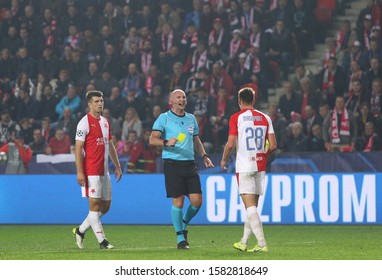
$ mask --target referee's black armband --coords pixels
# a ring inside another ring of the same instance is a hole
[[[206,153],[201,157],[204,159],[207,157],[208,158],[210,158],[208,154]]]

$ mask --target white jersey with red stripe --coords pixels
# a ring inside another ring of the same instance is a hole
[[[237,150],[236,159],[236,172],[241,172],[266,171],[266,157],[265,144],[269,134],[274,133],[272,122],[269,116],[255,109],[244,109],[231,116],[229,126],[229,135],[237,136],[237,141],[236,146]]]
[[[108,174],[109,141],[111,141],[111,133],[109,121],[104,117],[100,115],[100,119],[93,118],[89,113],[78,122],[76,136],[75,140],[82,141],[84,142],[83,151],[84,156],[83,163],[85,176],[97,175],[102,176]]]

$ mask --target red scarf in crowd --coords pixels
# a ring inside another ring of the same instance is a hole
[[[242,44],[242,40],[240,39],[236,40],[232,39],[230,42],[230,50],[229,57],[233,58],[236,55]]]
[[[371,152],[373,147],[373,142],[374,134],[370,135],[364,150],[364,152]]]
[[[173,31],[170,31],[169,35],[168,33],[167,35],[167,39],[166,41],[166,36],[163,32],[162,34],[161,39],[162,50],[166,52],[168,52],[171,47],[173,44],[173,40],[174,36],[173,35]]]
[[[326,68],[324,73],[323,80],[322,89],[324,90],[328,90],[329,88],[329,83],[334,83],[335,70],[333,73],[329,73],[329,69],[327,68]]]
[[[192,67],[190,71],[193,73],[199,70],[200,68],[205,66],[206,65],[207,55],[207,51],[205,51],[201,54],[198,54],[197,50],[195,50],[192,57]]]
[[[219,37],[215,38],[216,36],[216,31],[214,30],[211,31],[209,35],[208,42],[210,46],[211,44],[215,43],[219,46],[221,46],[223,37],[224,30],[222,27],[218,35],[217,33],[217,36]]]
[[[340,135],[344,136],[348,136],[350,135],[349,116],[347,110],[345,109],[342,110],[340,128],[338,128],[338,113],[336,109],[334,109],[332,113],[331,120],[332,121],[331,128],[331,132],[332,144],[336,144],[340,143]]]
[[[197,32],[192,33],[194,34],[190,34],[187,32],[185,32],[182,37],[181,42],[182,44],[187,45],[189,37],[190,39],[191,37],[191,42],[189,47],[192,48],[196,48],[198,41],[198,36]]]
[[[152,55],[153,54],[144,52],[141,56],[141,65],[142,73],[147,76],[148,74],[149,68],[151,67],[152,63]]]

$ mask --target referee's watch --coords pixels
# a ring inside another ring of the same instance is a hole
[[[206,157],[209,158],[209,156],[206,152],[202,157],[203,159],[203,161]]]

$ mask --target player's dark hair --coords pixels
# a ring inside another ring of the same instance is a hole
[[[243,103],[248,104],[252,104],[254,99],[254,93],[253,89],[249,88],[244,88],[239,91],[239,98]]]
[[[93,98],[91,97],[103,97],[103,93],[100,91],[93,90],[86,93],[86,98],[88,102]]]

